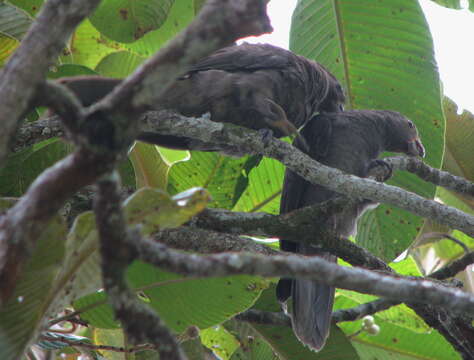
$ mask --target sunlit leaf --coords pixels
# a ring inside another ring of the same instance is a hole
[[[92,24],[102,33],[113,40],[125,43],[129,43],[137,40],[145,35],[146,33],[159,28],[165,21],[167,17],[174,0],[151,0],[146,2],[134,0],[103,0],[90,18]]]

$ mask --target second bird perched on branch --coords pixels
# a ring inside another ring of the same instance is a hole
[[[391,174],[391,167],[382,160],[377,159],[381,152],[388,151],[403,153],[414,156],[425,156],[425,150],[419,138],[415,125],[408,119],[397,112],[369,110],[356,110],[344,112],[318,115],[304,127],[301,133],[307,142],[309,149],[305,150],[298,138],[293,144],[316,160],[326,165],[360,177],[367,177],[372,173],[383,174],[375,177],[380,181],[385,181]],[[292,323],[294,331],[299,340],[313,350],[320,350],[325,344],[329,331],[335,288],[311,280],[295,279],[281,279],[277,287],[277,299],[284,304],[291,296],[292,300]],[[281,214],[303,207],[335,198],[338,194],[320,185],[313,185],[292,171],[286,170],[281,203]],[[337,235],[346,238],[357,233],[357,219],[368,209],[378,204],[368,200],[363,200],[348,206],[342,211],[331,216],[325,225]],[[320,251],[317,246],[296,243],[281,238],[280,246],[282,250],[309,255],[319,255],[330,261],[336,261],[336,257]]]

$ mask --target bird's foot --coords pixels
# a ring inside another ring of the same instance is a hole
[[[370,162],[368,169],[367,177],[369,177],[375,179],[375,180],[380,182],[384,182],[391,178],[393,171],[392,165],[385,161],[380,159],[375,159]]]
[[[264,147],[267,147],[270,143],[274,136],[273,130],[268,128],[261,128],[263,129],[259,129],[258,132],[260,134]]]

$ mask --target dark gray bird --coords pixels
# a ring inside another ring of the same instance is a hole
[[[382,160],[377,159],[381,152],[388,151],[403,153],[414,156],[424,156],[425,150],[419,138],[415,125],[407,118],[396,112],[391,111],[358,110],[329,114],[319,114],[306,125],[301,132],[309,147],[307,154],[322,163],[360,177],[366,177],[373,173],[384,174],[379,181],[385,181],[391,174],[391,167]],[[335,288],[309,280],[281,279],[277,287],[277,298],[282,303],[286,302],[291,295],[292,301],[292,323],[294,331],[299,340],[310,348],[317,351],[323,347],[328,336]],[[334,198],[338,194],[322,186],[311,184],[290,170],[286,170],[280,209],[281,213],[287,213],[299,208]],[[356,205],[345,208],[341,213],[334,214],[326,224],[340,236],[347,237],[356,233],[358,218],[368,209],[374,207],[378,204],[365,199]],[[300,244],[282,239],[280,245],[282,250],[307,255],[318,255],[330,261],[337,261],[336,257],[327,253],[318,252],[317,248],[310,245]],[[296,138],[294,145],[303,151],[300,140]],[[380,172],[381,167],[384,171]]]
[[[212,121],[227,122],[257,130],[262,129],[271,129],[274,136],[279,137],[295,133],[314,114],[320,112],[334,112],[342,110],[345,99],[342,87],[334,76],[321,65],[284,49],[266,44],[249,44],[245,43],[220,49],[192,67],[167,90],[159,104],[154,105],[154,109],[170,109],[186,116],[199,116],[210,111]],[[74,77],[60,80],[79,96],[85,105],[89,105],[101,98],[113,89],[121,80],[97,77]],[[172,138],[152,133],[142,133],[139,139],[160,145],[173,147]],[[175,138],[176,148],[187,148],[188,144],[185,138]]]

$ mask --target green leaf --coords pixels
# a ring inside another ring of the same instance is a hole
[[[167,17],[174,0],[151,0],[147,1],[127,0],[103,0],[90,18],[91,23],[102,33],[113,40],[125,43],[129,43],[137,40],[142,37],[148,32],[160,28],[165,21]]]
[[[407,0],[381,1],[375,6],[373,0],[301,0],[294,13],[290,38],[290,48],[296,52],[318,61],[331,70],[344,85],[347,96],[347,107],[355,109],[386,109],[398,111],[415,121],[424,144],[428,148],[426,162],[432,166],[439,167],[442,159],[444,119],[440,101],[440,87],[430,32],[418,2]],[[422,219],[407,212],[384,205],[363,217],[359,222],[359,232],[356,241],[378,256],[390,261],[407,248],[421,227]],[[427,184],[413,175],[399,172],[389,183],[430,198],[434,196],[436,186]]]
[[[162,271],[150,265],[136,261],[128,268],[128,279],[131,286],[141,294],[137,299],[141,299],[154,309],[166,323],[170,327],[177,332],[182,332],[188,327],[193,325],[203,329],[220,323],[250,307],[258,297],[262,289],[266,286],[266,282],[260,278],[248,276],[241,276],[211,279],[197,279],[183,278],[178,275]],[[114,320],[112,308],[107,304],[102,304],[81,314],[81,318],[90,322],[91,325],[102,328],[113,328],[119,326]],[[106,294],[101,292],[88,295],[74,302],[74,307],[77,311],[89,305],[104,302]]]
[[[177,332],[183,332],[189,325],[194,325],[202,329],[218,324],[243,311],[250,307],[259,296],[262,289],[266,287],[267,282],[261,278],[249,276],[238,276],[221,278],[197,279],[183,278],[177,275],[160,270],[150,265],[135,261],[128,269],[128,279],[133,288],[147,288],[142,291],[149,299],[149,305],[163,318],[167,325]],[[153,283],[158,286],[150,287]]]
[[[6,3],[2,2],[0,4],[0,33],[11,37],[21,42],[21,40],[28,29],[32,22],[32,19],[30,15],[16,7]]]
[[[272,348],[249,323],[233,320],[229,320],[224,325],[230,332],[236,336],[241,346],[232,354],[231,360],[250,360],[254,359],[263,360],[278,360],[279,358],[274,352]]]
[[[219,358],[224,359],[230,359],[233,353],[239,348],[240,344],[238,340],[228,331],[222,326],[218,325],[207,329],[201,330],[200,335],[201,340],[203,345],[212,350]]]
[[[325,346],[320,352],[316,353],[310,350],[299,342],[293,333],[293,331],[290,327],[261,325],[253,324],[253,326],[272,347],[282,360],[285,359],[291,360],[296,359],[303,359],[307,360],[318,359],[326,359],[355,360],[359,359],[355,351],[350,342],[338,327],[334,325],[331,328],[330,335]],[[276,300],[275,291],[276,286],[272,285],[267,290],[263,291],[261,296],[254,306],[255,309],[266,311],[280,311],[280,307]]]
[[[19,44],[18,40],[10,36],[6,35],[0,33],[0,67],[2,67],[7,61],[9,57],[15,50]]]
[[[190,23],[194,16],[193,0],[180,0],[174,2],[164,23],[159,29],[149,32],[137,41],[131,43],[123,44],[126,48],[143,57],[148,57],[155,53],[159,49],[169,40],[171,39],[182,30]]]
[[[80,315],[81,319],[85,320],[91,325],[97,328],[106,329],[116,329],[120,328],[120,323],[115,320],[113,309],[111,307],[107,302],[107,297],[106,293],[101,291],[96,293],[90,294],[80,298],[73,303],[74,311],[83,311]]]
[[[8,0],[8,2],[25,11],[31,15],[31,16],[35,16],[38,12],[43,4],[44,0]]]
[[[125,215],[128,223],[137,224],[141,224],[141,231],[143,235],[148,235],[159,230],[177,227],[188,221],[195,215],[204,210],[210,199],[209,193],[205,189],[199,188],[193,188],[171,197],[165,192],[159,189],[143,188],[140,189],[127,199],[124,204]]]
[[[460,176],[470,181],[474,181],[474,163],[471,156],[474,152],[474,146],[472,139],[474,136],[474,115],[465,109],[460,115],[457,106],[453,101],[446,97],[444,99],[444,109],[447,122],[446,133],[445,156],[443,160],[443,170],[447,171],[455,175]],[[462,207],[466,212],[465,206],[467,205],[470,210],[474,210],[474,199],[469,196],[441,189],[438,194],[443,201],[454,201],[447,204]],[[464,207],[452,198],[456,198],[465,205]],[[447,195],[452,194],[452,196]]]
[[[136,142],[129,155],[131,162],[132,162],[136,178],[137,188],[146,187],[150,187],[162,189],[166,189],[167,183],[167,177],[169,168],[156,146],[140,142]]]
[[[38,143],[19,152],[10,155],[4,168],[0,169],[0,195],[5,196],[18,196],[22,195],[32,182],[46,169],[68,154],[69,150],[69,146],[55,137]]]
[[[376,349],[381,349],[402,356],[412,355],[417,359],[459,359],[460,357],[447,341],[435,330],[423,333],[411,331],[406,327],[398,326],[382,319],[376,313],[375,318],[375,323],[380,327],[380,331],[378,335],[372,336],[364,332],[356,336],[351,338],[352,344],[364,344]],[[351,322],[343,322],[338,324],[346,334],[353,334],[361,329],[361,320]],[[336,299],[336,308],[350,308],[358,305],[358,303],[344,296],[338,296]]]
[[[65,64],[52,68],[48,73],[48,79],[56,79],[64,77],[78,76],[83,75],[96,75],[98,73],[88,67],[83,65],[69,64]]]
[[[192,151],[190,160],[176,163],[171,167],[168,177],[168,190],[171,194],[193,187],[197,186],[206,188],[211,194],[212,198],[211,207],[223,208],[230,209],[235,202],[240,193],[236,191],[237,185],[246,161],[246,158],[237,159],[210,152],[202,152]]]
[[[109,39],[104,36],[94,28],[88,19],[86,19],[79,25],[70,40],[69,45],[64,51],[61,60],[64,63],[72,63],[78,65],[83,65],[94,69],[100,61],[107,55],[116,51],[123,50],[123,45]]]
[[[144,58],[126,51],[118,51],[110,54],[104,57],[99,63],[95,69],[98,73],[104,76],[116,78],[124,78],[130,74],[145,60]]]
[[[233,210],[238,211],[254,212],[259,211],[275,214],[279,214],[280,201],[283,179],[285,170],[283,165],[274,159],[264,158],[260,162],[256,167],[252,168],[248,176],[248,187],[243,192]]]
[[[21,276],[18,280],[13,294],[9,301],[0,308],[0,359],[5,360],[16,360],[21,358],[23,352],[30,342],[37,334],[43,324],[42,320],[47,309],[50,305],[54,296],[53,283],[64,258],[64,240],[67,231],[66,226],[60,217],[56,216],[46,225],[46,229],[42,232],[33,251],[32,255],[22,269]],[[0,209],[4,210],[14,204],[11,200],[0,199]]]
[[[101,267],[101,262],[99,254],[97,251],[98,245],[98,237],[96,229],[94,212],[88,211],[77,216],[68,235],[66,243],[66,254],[64,264],[55,282],[55,308],[61,309],[69,305],[78,298],[102,288]]]
[[[431,0],[439,5],[443,6],[447,8],[456,9],[461,9],[460,0]]]
[[[192,1],[194,2],[194,11],[196,15],[199,12],[206,1],[207,0],[196,0]]]
[[[120,348],[125,348],[125,339],[123,331],[120,329],[103,329],[97,328],[93,330],[93,339],[95,345],[103,345],[114,346]],[[110,360],[130,360],[128,354],[121,352],[103,350],[99,350],[99,352],[105,359]]]

